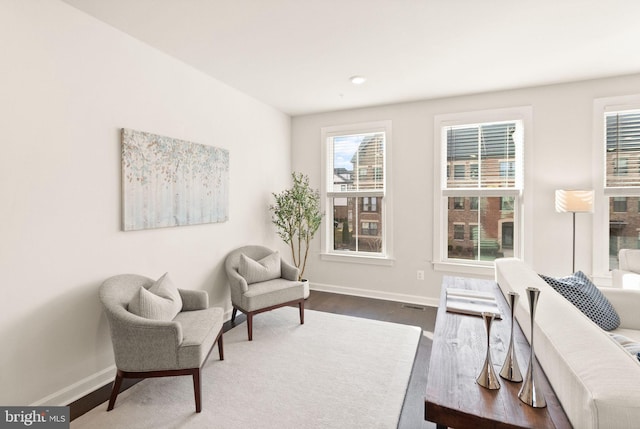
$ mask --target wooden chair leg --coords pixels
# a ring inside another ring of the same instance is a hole
[[[194,391],[195,397],[196,413],[200,413],[201,411],[201,386],[200,369],[198,368],[194,369],[193,376]]]
[[[220,360],[224,360],[223,341],[223,333],[221,332],[217,341],[218,345],[219,355]]]
[[[232,311],[232,314],[231,321],[234,322],[237,314],[237,308],[234,307]]]
[[[302,302],[301,300],[299,304],[300,322],[302,324],[304,324],[304,300]]]
[[[107,411],[111,411],[114,407],[116,399],[119,393],[123,379],[123,374],[118,368],[117,372],[116,377],[114,381],[112,391],[109,402],[108,406]]]
[[[247,320],[248,336],[248,340],[251,341],[252,341],[252,324],[253,314],[249,312],[246,316],[247,316]]]

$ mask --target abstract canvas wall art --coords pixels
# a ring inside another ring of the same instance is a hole
[[[227,150],[130,129],[122,129],[122,173],[123,195],[123,227],[125,231],[228,221],[229,155]]]

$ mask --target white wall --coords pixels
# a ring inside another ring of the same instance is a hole
[[[319,259],[320,239],[315,237],[306,276],[310,279],[312,288],[429,304],[437,303],[443,274],[457,274],[433,271],[433,170],[434,116],[443,114],[523,106],[531,106],[533,110],[533,141],[524,144],[532,144],[533,168],[524,173],[531,176],[532,186],[525,191],[533,194],[533,215],[525,226],[533,232],[532,254],[527,260],[538,272],[553,275],[568,275],[571,270],[572,257],[571,214],[555,213],[554,191],[558,189],[589,188],[597,185],[592,183],[593,103],[595,98],[639,93],[640,75],[622,77],[476,95],[294,117],[292,123],[293,169],[309,174],[312,184],[320,189],[321,173],[320,157],[321,151],[320,131],[322,127],[381,120],[392,120],[392,153],[394,263],[392,267],[339,263]],[[579,213],[576,217],[577,238],[576,269],[591,273],[592,261],[592,216]],[[416,270],[425,270],[425,281],[416,280]]]
[[[131,272],[157,278],[168,270],[179,287],[208,290],[211,303],[230,307],[222,259],[231,248],[250,243],[280,246],[267,209],[272,193],[289,185],[291,166],[289,117],[60,2],[11,0],[0,3],[0,147],[0,279],[0,405],[64,404],[110,381],[115,373],[107,324],[98,300],[98,287],[107,276]],[[224,223],[131,232],[120,231],[120,129],[125,127],[229,149],[230,155],[230,220]]]

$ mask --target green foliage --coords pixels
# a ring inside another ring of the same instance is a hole
[[[294,265],[300,269],[300,279],[302,279],[307,259],[310,242],[319,228],[322,220],[322,214],[320,210],[320,199],[319,192],[310,186],[308,176],[301,173],[292,172],[293,186],[279,193],[273,193],[275,204],[269,206],[272,213],[272,221],[277,228],[277,232],[284,242],[290,245]]]

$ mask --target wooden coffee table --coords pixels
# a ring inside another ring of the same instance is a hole
[[[547,408],[533,408],[520,401],[518,393],[522,384],[510,382],[500,377],[501,388],[497,390],[488,390],[477,384],[476,379],[480,372],[486,353],[486,335],[481,317],[446,312],[446,288],[451,287],[494,292],[503,316],[502,320],[494,320],[491,329],[491,344],[492,360],[497,375],[500,371],[509,345],[510,325],[510,309],[495,281],[455,277],[444,277],[440,302],[437,315],[425,399],[425,419],[436,423],[439,429],[448,427],[457,428],[572,428],[541,367],[536,362],[540,386],[547,402]],[[523,376],[526,374],[530,351],[529,344],[516,322],[514,333],[517,360]]]

